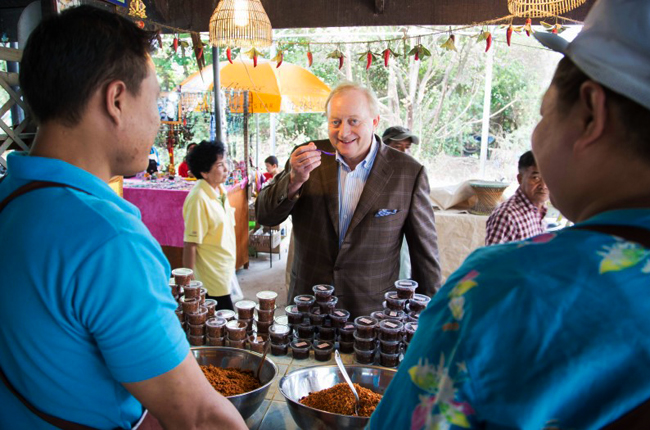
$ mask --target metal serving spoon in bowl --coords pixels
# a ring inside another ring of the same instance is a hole
[[[356,400],[355,407],[355,415],[359,417],[359,411],[360,399],[358,394],[341,360],[340,355],[337,349],[335,352],[335,360],[338,367],[342,374],[344,379],[349,386]]]

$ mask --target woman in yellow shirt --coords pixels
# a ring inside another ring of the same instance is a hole
[[[223,185],[228,176],[228,161],[224,144],[220,142],[201,141],[186,158],[190,170],[197,179],[197,183],[187,196],[183,206],[183,216],[185,224],[183,258],[183,265],[194,270],[196,280],[200,280],[208,291],[208,297],[217,300],[217,309],[233,309],[230,293],[230,282],[235,273],[236,252],[235,223],[234,209],[229,204],[226,190]]]

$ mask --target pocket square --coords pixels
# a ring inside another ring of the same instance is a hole
[[[375,215],[375,217],[383,217],[393,215],[399,211],[396,209],[380,209]]]

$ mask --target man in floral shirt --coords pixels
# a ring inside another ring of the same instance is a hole
[[[488,219],[486,227],[486,245],[511,242],[525,239],[546,232],[544,217],[547,211],[545,205],[549,198],[548,189],[536,164],[532,151],[528,151],[519,158],[517,179],[520,185],[514,195],[495,209]]]
[[[538,164],[550,190],[552,203],[576,226],[518,242],[483,248],[473,253],[449,279],[419,318],[419,326],[395,377],[370,421],[370,429],[466,429],[583,430],[600,429],[614,422],[618,429],[648,429],[648,415],[633,423],[631,412],[650,405],[650,202],[650,1],[644,0],[599,0],[589,13],[583,31],[570,43],[551,33],[534,35],[545,45],[565,54],[541,105],[542,118],[532,136],[532,147]]]

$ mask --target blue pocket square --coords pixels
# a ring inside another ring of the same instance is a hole
[[[383,217],[393,215],[399,211],[396,209],[380,209],[375,215],[375,217]]]

